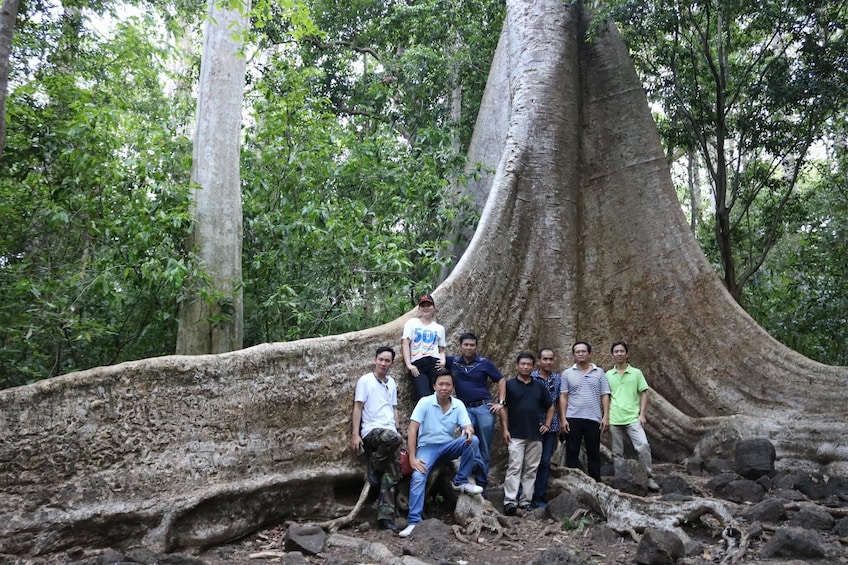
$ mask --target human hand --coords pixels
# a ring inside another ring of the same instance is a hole
[[[427,471],[426,465],[426,461],[410,456],[410,466],[415,470],[421,473],[426,473]]]
[[[359,455],[364,451],[364,447],[362,439],[359,435],[354,435],[351,442],[351,446],[354,454]]]
[[[412,364],[411,364],[407,366],[407,367],[410,373],[413,377],[418,377],[420,374],[419,368]]]

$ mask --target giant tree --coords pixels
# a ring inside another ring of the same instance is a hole
[[[517,351],[544,345],[565,352],[577,337],[594,342],[600,350],[614,339],[630,340],[632,358],[639,359],[655,390],[649,433],[658,456],[666,461],[708,457],[742,437],[767,436],[776,446],[779,467],[848,473],[844,400],[845,369],[813,363],[774,341],[733,301],[703,256],[682,215],[645,96],[626,49],[614,29],[602,31],[593,42],[585,42],[586,21],[580,5],[553,0],[509,0],[504,30],[494,59],[471,150],[496,172],[479,180],[489,195],[477,232],[450,277],[435,291],[442,321],[452,336],[473,328],[485,341],[491,357],[504,367]],[[366,369],[376,345],[398,342],[404,317],[383,326],[336,336],[257,346],[243,351],[199,357],[174,356],[91,370],[0,393],[0,475],[6,496],[0,501],[0,552],[39,553],[79,544],[145,544],[169,550],[233,539],[262,524],[298,516],[333,512],[335,491],[362,482],[362,471],[346,450],[350,421],[347,411],[355,380]],[[402,412],[410,413],[410,390],[401,386]]]
[[[232,7],[210,0],[208,20],[205,27],[198,99],[197,124],[194,142],[192,181],[198,188],[194,191],[193,208],[194,225],[188,246],[195,251],[208,278],[191,289],[191,295],[181,306],[179,316],[180,321],[176,350],[180,354],[217,353],[241,349],[243,341],[243,305],[241,256],[243,227],[240,182],[240,154],[242,107],[246,63],[243,51],[244,37],[248,28],[247,12],[251,9],[249,0]]]

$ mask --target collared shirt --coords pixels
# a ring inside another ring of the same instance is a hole
[[[357,381],[354,400],[363,403],[360,434],[363,438],[372,430],[378,428],[384,428],[397,431],[395,425],[394,408],[397,404],[397,383],[391,376],[387,376],[386,382],[379,380],[375,374],[371,372],[362,376]]]
[[[592,362],[588,371],[584,373],[575,364],[563,373],[562,377],[563,385],[563,392],[568,394],[568,401],[566,411],[566,418],[574,418],[589,419],[594,421],[601,422],[603,415],[603,410],[601,402],[601,396],[610,394],[609,384],[603,370]]]
[[[549,433],[559,431],[558,409],[558,405],[561,388],[561,374],[552,371],[548,378],[544,378],[537,369],[530,374],[532,378],[540,382],[546,389],[549,393],[552,403],[555,407],[554,415]],[[546,421],[546,415],[544,411],[540,413],[539,420],[540,425]]]
[[[467,404],[482,401],[487,401],[492,398],[488,386],[490,382],[499,382],[503,377],[502,373],[497,369],[493,363],[486,358],[476,355],[471,362],[466,363],[462,356],[447,356],[446,361],[446,366],[454,376],[455,396]]]
[[[609,425],[625,425],[638,421],[640,413],[640,395],[649,388],[642,371],[628,364],[624,371],[620,372],[614,367],[606,373],[611,392]]]
[[[532,441],[542,441],[542,435],[539,430],[538,413],[547,410],[552,404],[546,387],[536,379],[531,379],[525,383],[516,376],[506,381],[506,406],[508,418],[508,427],[510,435],[517,439],[526,439]]]
[[[451,396],[451,406],[445,413],[439,404],[437,393],[419,399],[410,419],[419,423],[419,428],[417,442],[417,446],[432,445],[443,445],[455,439],[457,427],[471,426],[471,422],[464,404],[457,398]]]

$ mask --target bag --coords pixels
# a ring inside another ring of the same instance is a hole
[[[413,470],[410,464],[408,451],[405,449],[400,449],[400,464],[401,472],[402,476],[407,477],[413,475]]]

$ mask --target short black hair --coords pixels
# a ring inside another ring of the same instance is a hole
[[[394,361],[396,355],[395,351],[392,347],[386,346],[380,346],[382,347],[378,347],[375,354],[375,358],[379,356],[382,353],[386,352],[390,352],[392,356],[392,360]]]
[[[574,350],[576,346],[582,344],[586,346],[589,354],[593,353],[592,352],[592,345],[585,341],[576,341],[572,346],[572,355],[574,352]]]
[[[533,362],[535,363],[536,359],[534,355],[528,351],[524,351],[524,352],[519,353],[516,359],[516,363],[518,363],[523,359],[529,359]]]
[[[611,354],[617,345],[618,346],[622,346],[625,350],[626,353],[629,353],[629,349],[627,343],[623,341],[615,341],[617,342],[613,342],[610,349]]]
[[[549,347],[542,347],[544,348],[540,348],[538,352],[538,357],[541,359],[543,352],[548,351],[555,355],[555,353],[553,349]]]
[[[442,369],[437,370],[433,383],[435,384],[435,382],[439,377],[443,376],[447,376],[451,377],[452,383],[455,384],[454,376],[451,371],[446,368],[442,368]]]
[[[470,332],[464,332],[466,333],[462,333],[459,337],[458,342],[461,345],[463,341],[468,340],[473,340],[476,344],[478,340],[477,336],[474,334]]]

